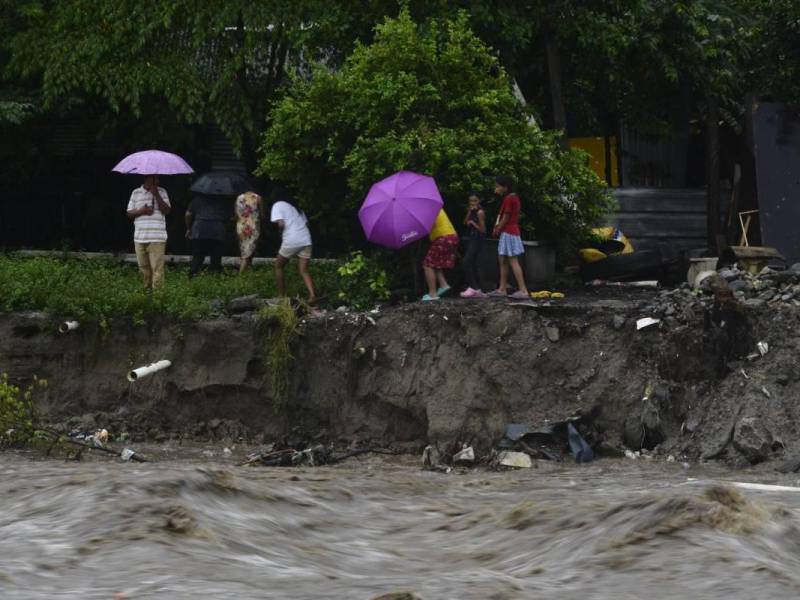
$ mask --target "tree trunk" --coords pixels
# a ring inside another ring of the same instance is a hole
[[[707,232],[709,249],[716,254],[719,250],[718,237],[720,233],[720,217],[719,213],[720,205],[720,144],[718,99],[712,95],[707,95],[706,134],[707,214]]]
[[[561,131],[560,144],[566,149],[568,145],[566,127],[566,118],[561,76],[560,52],[557,37],[548,24],[544,26],[544,36],[548,67],[548,74],[552,103],[554,128]]]

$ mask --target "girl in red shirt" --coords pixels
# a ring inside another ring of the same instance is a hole
[[[498,250],[498,257],[500,273],[500,279],[498,289],[488,293],[492,297],[503,297],[507,296],[508,278],[508,269],[510,265],[517,284],[517,291],[510,295],[511,298],[526,299],[530,297],[526,285],[518,256],[524,255],[525,251],[521,239],[521,234],[518,222],[521,208],[519,196],[513,192],[513,181],[510,177],[498,176],[495,180],[495,194],[504,198],[503,199],[497,221],[493,230],[493,237],[499,237]]]

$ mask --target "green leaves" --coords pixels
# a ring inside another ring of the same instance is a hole
[[[361,251],[351,253],[349,260],[337,269],[339,285],[337,300],[360,310],[372,309],[379,302],[387,300],[390,295],[388,275],[381,261],[375,257],[367,257]]]
[[[209,315],[214,311],[211,301],[216,300],[224,306],[233,298],[256,293],[267,296],[274,295],[275,285],[272,268],[256,268],[239,275],[231,270],[218,274],[209,273],[190,279],[184,268],[167,267],[166,283],[164,289],[150,297],[142,290],[139,274],[135,266],[102,261],[70,260],[65,261],[49,258],[24,259],[0,255],[0,281],[4,282],[0,292],[0,311],[27,310],[44,310],[55,315],[68,316],[82,320],[101,321],[116,318],[129,318],[138,323],[153,315],[164,314],[183,319],[194,319]],[[329,281],[337,266],[333,264],[313,262],[311,266],[313,277]],[[299,292],[302,284],[295,270],[287,270],[287,291],[292,294]]]
[[[0,373],[0,448],[23,445],[32,441],[36,435],[39,424],[39,416],[33,402],[34,393],[46,387],[48,381],[34,377],[32,383],[23,390],[16,386],[9,383],[8,373]]]
[[[340,70],[316,69],[310,79],[295,79],[270,114],[270,126],[264,138],[260,173],[295,184],[304,208],[344,220],[351,217],[373,182],[403,168],[433,175],[448,203],[461,203],[471,188],[491,195],[494,175],[509,174],[519,182],[529,223],[537,223],[536,235],[563,240],[573,236],[573,223],[591,224],[609,208],[608,194],[594,175],[573,156],[560,150],[553,137],[528,124],[528,114],[512,95],[508,77],[486,45],[470,31],[465,13],[453,19],[435,19],[416,24],[406,9],[395,19],[388,19],[377,28],[373,44],[357,46]],[[580,219],[555,218],[564,195],[581,215]]]

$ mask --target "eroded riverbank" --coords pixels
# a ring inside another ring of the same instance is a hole
[[[720,459],[739,466],[800,454],[799,412],[793,401],[800,389],[796,336],[800,308],[789,306],[728,309],[715,305],[713,297],[679,300],[670,292],[613,292],[569,294],[566,301],[533,301],[519,307],[500,302],[446,301],[389,308],[377,313],[332,313],[305,319],[293,351],[287,400],[272,399],[264,357],[264,338],[252,313],[247,312],[196,322],[113,323],[105,329],[88,323],[67,336],[56,333],[57,318],[39,313],[0,314],[0,368],[19,382],[38,374],[50,383],[39,404],[49,419],[67,428],[107,427],[113,437],[125,434],[133,441],[191,439],[205,441],[243,438],[257,443],[274,439],[317,440],[342,444],[377,444],[417,452],[426,444],[470,439],[481,452],[497,443],[508,423],[524,423],[536,428],[577,415],[583,437],[606,454],[644,447],[681,461]],[[128,368],[163,358],[173,361],[172,368],[133,385],[124,378]],[[659,324],[637,331],[636,321],[648,315],[662,319]],[[769,353],[752,357],[758,341],[768,342]]]

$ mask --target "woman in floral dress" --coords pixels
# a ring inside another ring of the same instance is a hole
[[[240,273],[244,271],[250,266],[261,230],[261,222],[264,211],[263,199],[257,194],[253,192],[247,192],[238,196],[235,206],[236,218],[236,227],[240,249]]]

